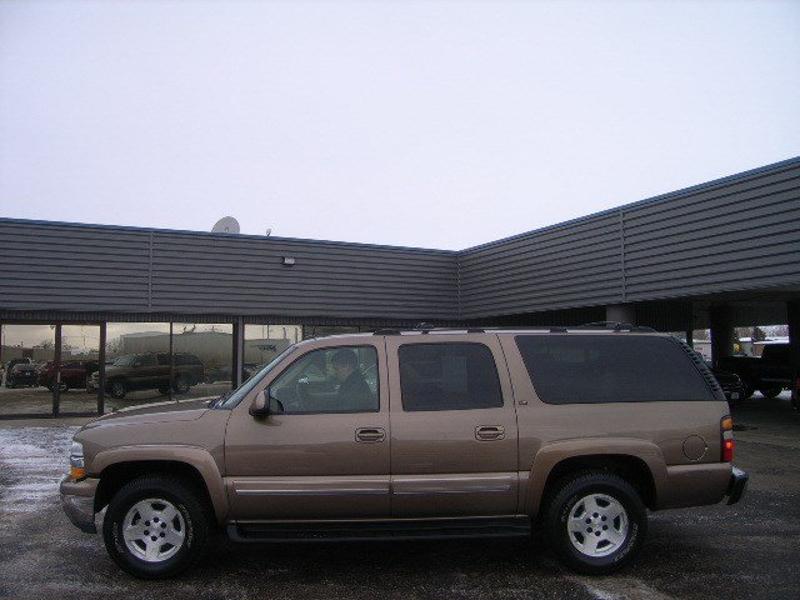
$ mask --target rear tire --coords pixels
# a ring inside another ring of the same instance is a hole
[[[120,489],[111,500],[103,523],[103,536],[107,551],[116,564],[127,573],[142,579],[162,579],[175,576],[189,568],[201,557],[209,536],[210,510],[201,499],[203,495],[190,484],[182,479],[163,476],[144,476],[131,481]]]
[[[639,494],[633,486],[621,477],[604,471],[591,471],[569,476],[558,482],[544,512],[544,522],[550,542],[565,565],[577,573],[599,575],[611,573],[627,565],[640,550],[645,538],[647,526],[647,512]]]

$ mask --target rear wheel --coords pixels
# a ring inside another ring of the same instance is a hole
[[[647,524],[646,509],[636,489],[623,478],[607,472],[597,471],[578,474],[563,479],[557,484],[545,511],[545,523],[550,541],[564,563],[573,571],[588,574],[606,574],[621,568],[631,561],[639,551],[644,540]]]
[[[171,578],[192,566],[201,556],[209,534],[209,510],[200,499],[202,495],[184,480],[159,476],[146,476],[134,480],[124,486],[115,494],[110,503],[104,520],[103,534],[106,547],[112,559],[124,570],[134,576],[147,579]]]

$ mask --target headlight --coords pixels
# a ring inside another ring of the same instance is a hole
[[[70,475],[73,479],[78,480],[85,478],[86,476],[83,448],[81,443],[73,441],[70,451],[69,459],[70,461]]]

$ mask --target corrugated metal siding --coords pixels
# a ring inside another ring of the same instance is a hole
[[[12,309],[41,309],[139,311],[148,309],[148,266],[149,236],[147,232],[127,230],[103,230],[82,226],[60,226],[0,220],[0,307]]]
[[[62,311],[66,313],[261,316],[304,319],[403,320],[456,321],[637,302],[800,284],[800,158],[459,252],[318,241],[0,219],[0,311]],[[296,258],[294,267],[282,265],[284,255]]]
[[[235,314],[287,314],[303,316],[422,318],[450,318],[456,303],[457,290],[455,254],[319,243],[260,239],[216,238],[204,239],[188,234],[159,235],[154,236],[153,263],[153,309],[183,312],[226,311]],[[289,267],[281,264],[284,256],[295,257],[296,265]]]
[[[796,159],[683,191],[629,205],[589,217],[466,250],[460,254],[461,316],[470,318],[683,297],[800,283],[800,160]]]
[[[13,310],[117,311],[142,313],[313,316],[333,318],[445,319],[453,317],[457,295],[456,255],[452,252],[325,242],[115,228],[0,220],[0,243],[6,271],[0,281],[0,309]],[[290,268],[282,264],[283,256],[295,257],[296,264]]]
[[[618,215],[610,214],[587,219],[578,223],[555,227],[521,236],[502,244],[486,246],[462,253],[460,257],[461,309],[464,318],[532,312],[621,302],[621,241]]]
[[[739,183],[672,200],[633,208],[625,211],[625,270],[627,301],[634,301],[703,294],[796,282],[800,277],[800,165],[754,177]]]

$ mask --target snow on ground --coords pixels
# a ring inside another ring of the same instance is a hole
[[[45,505],[58,502],[58,487],[60,480],[68,470],[68,454],[72,439],[78,428],[73,426],[59,426],[55,427],[16,427],[0,428],[0,514],[35,512]]]

